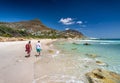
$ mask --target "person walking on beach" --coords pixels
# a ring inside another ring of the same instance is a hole
[[[36,50],[38,54],[38,55],[35,56],[40,56],[40,53],[42,49],[41,50],[41,45],[39,40],[38,43],[36,45]]]
[[[31,41],[30,41],[26,44],[25,48],[27,49],[25,50],[27,53],[28,54],[24,57],[30,57],[31,51],[32,50]]]

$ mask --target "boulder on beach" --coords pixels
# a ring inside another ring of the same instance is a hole
[[[100,69],[94,69],[92,72],[86,73],[86,76],[89,82],[90,83],[120,83],[120,74],[117,74],[117,73],[106,70]]]

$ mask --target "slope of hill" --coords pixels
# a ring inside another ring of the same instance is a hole
[[[0,36],[16,37],[28,36],[32,37],[47,38],[82,38],[86,37],[80,32],[75,30],[70,30],[72,29],[68,30],[62,31],[55,30],[51,28],[49,28],[42,23],[39,19],[36,19],[28,21],[15,22],[11,22],[13,23],[9,22],[4,23],[6,22],[0,22]]]
[[[80,38],[85,37],[82,33],[76,30],[68,29],[70,30],[67,30],[63,31],[67,37],[76,38]]]
[[[26,30],[28,32],[33,33],[31,32],[42,31],[46,31],[51,30],[53,29],[46,27],[42,22],[41,23],[39,19],[33,19],[35,20],[25,21],[17,22],[7,23],[3,23],[5,22],[0,23],[0,25],[3,25],[7,27],[18,29]]]
[[[15,29],[4,26],[0,26],[0,36],[9,37],[22,37],[30,35],[30,34],[25,31]]]

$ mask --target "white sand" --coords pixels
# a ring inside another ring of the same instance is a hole
[[[42,39],[41,41],[40,39],[42,46],[43,50],[42,51],[42,56],[38,57],[33,56],[36,54],[35,45],[37,42],[37,40],[31,40],[33,48],[32,52],[31,53],[31,57],[27,58],[25,58],[26,53],[25,52],[25,44],[29,41],[23,41],[7,42],[0,42],[0,83],[36,83],[35,80],[35,71],[34,67],[35,65],[34,63],[44,57],[49,56],[48,52],[49,51],[47,50],[52,48],[52,45],[47,44],[50,43],[56,40],[46,39]]]

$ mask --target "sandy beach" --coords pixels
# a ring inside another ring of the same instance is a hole
[[[49,57],[50,59],[55,52],[56,54],[56,51],[51,51],[51,54],[49,54],[49,51],[52,50],[52,44],[49,44],[54,41],[56,40],[47,39],[43,39],[41,40],[40,40],[42,45],[42,49],[43,49],[40,57],[36,57],[34,56],[36,53],[35,46],[37,42],[37,40],[31,40],[32,44],[32,48],[33,48],[31,53],[31,57],[27,58],[25,58],[26,53],[25,52],[25,44],[29,41],[22,41],[6,42],[0,42],[0,83],[39,83],[35,80],[37,79],[36,75],[38,72],[39,76],[41,73],[44,73],[44,69],[37,72],[36,65],[36,63],[39,63],[39,61],[42,62],[39,66],[42,67],[41,65],[43,64],[45,67],[44,62],[49,62],[49,59],[46,59]],[[43,60],[45,59],[46,61]],[[38,82],[40,83],[42,82]]]
[[[26,42],[27,44],[29,40],[24,41],[0,42],[0,83],[89,83],[88,80],[85,75],[88,72],[92,71],[92,70],[97,68],[101,68],[106,65],[99,61],[97,61],[97,64],[95,59],[87,58],[82,58],[79,53],[79,56],[76,56],[70,53],[70,52],[68,53],[64,51],[66,49],[59,49],[55,44],[57,40],[57,45],[64,45],[63,42],[68,42],[72,43],[73,41],[74,40],[69,40],[47,39],[40,39],[42,47],[41,56],[38,57],[34,56],[36,55],[36,51],[35,47],[38,40],[31,40],[32,48],[31,56],[27,58],[24,56],[26,55],[25,48]],[[94,55],[89,55],[87,56],[96,57],[95,55]],[[105,82],[103,83],[107,83],[109,82]],[[118,83],[120,82],[116,82],[114,83]],[[100,83],[102,83],[101,81]],[[73,50],[74,52],[74,49]]]

